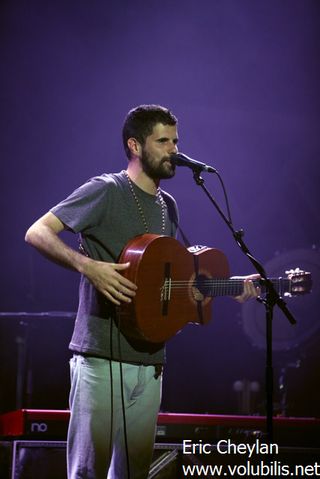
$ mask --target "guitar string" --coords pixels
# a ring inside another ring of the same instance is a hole
[[[243,287],[245,281],[238,279],[216,279],[209,279],[201,281],[201,285],[206,287],[210,286],[214,290],[216,294],[221,293],[235,293],[239,291],[239,286]],[[191,282],[186,280],[182,280],[180,281],[171,281],[169,285],[164,285],[164,289],[173,289],[182,291],[180,290],[188,290],[192,287],[197,288],[197,284],[190,285]],[[271,279],[275,287],[279,288],[281,284],[281,288],[284,292],[289,291],[292,286],[292,280],[285,278],[277,278],[275,279]],[[262,286],[258,280],[252,282],[256,286]]]
[[[299,283],[294,283],[289,279],[285,278],[281,280],[285,282],[281,286],[280,279],[276,279],[279,284],[273,284],[278,288],[281,294],[285,293],[298,294],[303,294],[304,292],[308,292],[308,288],[304,289],[304,286]],[[230,295],[235,295],[239,293],[239,289],[238,286],[243,286],[243,282],[238,281],[234,284],[228,284],[228,287],[225,287],[225,284],[217,283],[218,287],[213,287],[212,289],[214,293],[213,296]],[[174,284],[179,282],[171,282],[170,287],[167,285],[162,288],[165,290],[175,290],[176,294],[182,293],[184,295],[189,292],[190,288],[190,282],[184,281],[180,282],[185,284]],[[295,287],[302,287],[302,290],[295,290]],[[194,288],[198,289],[196,285],[193,285]],[[214,283],[210,282],[210,286]],[[262,287],[263,290],[263,284]]]
[[[244,284],[244,280],[237,280],[218,278],[212,278],[214,279],[210,279],[200,280],[201,284],[213,284],[220,285],[218,284],[229,285],[239,285]],[[194,282],[197,280],[193,279],[195,280],[171,280],[171,284],[190,284],[191,281]],[[281,282],[290,284],[293,281],[289,279],[270,279],[273,284],[276,284]],[[261,285],[260,280],[253,280],[253,284],[257,285]]]
[[[200,283],[204,285],[225,286],[239,286],[244,284],[244,281],[238,281],[232,282],[216,279],[212,280],[201,280]],[[177,286],[182,285],[180,286],[188,285],[191,283],[196,283],[196,280],[180,280],[182,281],[175,280],[171,280],[170,284],[174,286]],[[257,281],[253,281],[253,285],[259,286],[261,282]],[[290,284],[290,280],[286,281],[284,282]],[[277,284],[277,281],[272,283]]]

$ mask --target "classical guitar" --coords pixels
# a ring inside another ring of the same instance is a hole
[[[126,245],[119,259],[121,263],[130,261],[130,267],[125,271],[124,275],[138,286],[137,294],[131,303],[122,304],[120,308],[120,326],[124,332],[132,337],[155,343],[163,342],[167,340],[180,330],[188,323],[206,324],[212,317],[211,304],[214,297],[227,295],[236,296],[243,292],[243,278],[230,278],[228,261],[226,257],[220,250],[203,246],[196,246],[187,249],[177,240],[170,237],[151,234],[144,234],[133,239]],[[311,291],[311,274],[296,269],[289,272],[286,278],[270,278],[276,290],[282,295],[300,295]],[[263,284],[258,280],[253,282],[263,290]]]

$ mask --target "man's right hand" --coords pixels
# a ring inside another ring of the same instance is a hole
[[[130,266],[130,263],[120,263],[122,264],[111,263],[87,259],[89,260],[85,265],[82,272],[95,287],[102,294],[109,300],[116,305],[120,305],[123,302],[130,303],[135,295],[135,293],[137,286],[119,273]]]

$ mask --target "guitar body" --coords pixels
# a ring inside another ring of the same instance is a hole
[[[155,343],[161,343],[167,340],[189,323],[206,324],[211,318],[211,304],[213,299],[197,289],[196,278],[229,278],[229,268],[227,259],[223,253],[216,249],[204,247],[194,247],[194,251],[190,251],[183,246],[175,239],[170,237],[151,234],[144,234],[133,239],[127,244],[120,256],[119,263],[130,262],[130,266],[123,275],[138,286],[136,295],[130,304],[125,303],[120,306],[120,326],[124,333],[132,337]]]

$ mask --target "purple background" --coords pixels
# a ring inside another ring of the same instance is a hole
[[[1,311],[75,311],[78,276],[50,264],[23,242],[25,230],[37,218],[89,177],[105,171],[118,171],[126,166],[120,135],[123,118],[129,109],[141,103],[160,103],[172,109],[179,119],[180,151],[217,168],[225,181],[236,227],[243,227],[249,247],[264,264],[279,258],[283,275],[283,255],[289,255],[289,267],[304,266],[319,277],[319,176],[318,157],[320,149],[319,119],[320,115],[320,5],[317,0],[251,1],[247,0],[149,1],[17,1],[1,3],[1,116],[2,236]],[[259,345],[250,320],[256,313],[253,306],[242,308],[230,299],[218,299],[214,309],[214,320],[205,329],[189,326],[168,344],[168,363],[164,382],[163,409],[174,411],[232,413],[242,411],[232,385],[236,379],[264,382],[264,347]],[[15,318],[1,318],[1,381],[6,383],[6,392],[0,397],[2,409],[14,408],[17,346],[17,338],[28,336],[28,348],[32,362],[33,382],[29,404],[35,407],[62,407],[66,405],[68,343],[73,320],[29,318],[25,327]],[[319,370],[318,290],[315,284],[314,294],[289,303],[298,314],[299,328],[295,334],[285,326],[283,334],[295,338],[275,351],[276,383],[282,366],[300,359],[301,367],[288,369],[289,400],[292,414],[319,414],[319,398],[310,401],[318,388]],[[227,229],[193,180],[191,172],[181,168],[174,179],[161,185],[175,196],[180,206],[182,225],[192,243],[219,247],[227,254],[234,274],[253,273],[252,267],[239,251]],[[206,185],[223,205],[221,190],[215,177],[206,175]],[[258,394],[250,412],[263,412],[263,391]],[[287,320],[278,314],[276,328]],[[42,373],[42,368],[51,368],[50,378]],[[69,234],[64,238],[75,246],[75,239]],[[304,393],[299,382],[302,377],[304,382]]]

